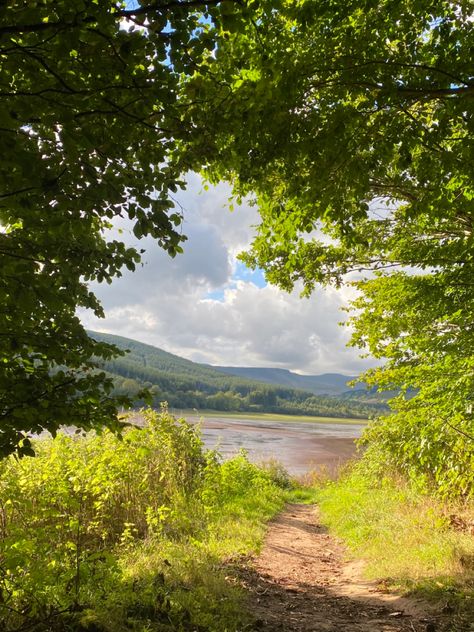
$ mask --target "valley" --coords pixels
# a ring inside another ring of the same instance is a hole
[[[289,371],[276,372],[270,369],[257,369],[256,377],[252,378],[242,374],[243,368],[235,367],[235,374],[230,374],[230,370],[190,361],[153,346],[119,336],[90,331],[89,335],[96,341],[113,345],[122,351],[123,355],[100,363],[100,368],[114,380],[115,394],[133,397],[143,389],[147,389],[149,394],[148,403],[155,407],[166,401],[170,408],[219,411],[229,413],[242,412],[254,414],[264,413],[354,419],[366,419],[388,410],[386,403],[375,399],[373,395],[362,388],[353,390],[344,383],[354,378],[338,374],[328,374],[320,376],[305,376],[315,382],[315,378],[321,378],[318,389],[307,390],[287,384]],[[272,374],[274,380],[281,378],[279,383],[259,379],[264,375]]]

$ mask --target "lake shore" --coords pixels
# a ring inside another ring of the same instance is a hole
[[[216,448],[224,458],[229,458],[241,449],[245,450],[251,460],[257,463],[271,459],[276,459],[293,475],[302,475],[312,470],[321,470],[333,475],[342,465],[355,456],[357,451],[356,442],[365,427],[365,423],[339,423],[339,419],[318,418],[318,421],[311,423],[298,417],[288,420],[276,415],[254,416],[242,415],[238,417],[224,415],[199,416],[193,415],[183,415],[190,423],[199,423],[204,443],[209,449]]]
[[[238,419],[249,419],[257,421],[273,421],[307,423],[326,423],[349,424],[366,424],[370,420],[362,418],[335,417],[319,416],[295,415],[275,413],[230,412],[225,412],[210,410],[182,409],[170,409],[170,412],[177,417],[210,419],[215,418]]]
[[[172,414],[200,427],[203,441],[207,449],[216,449],[224,459],[232,457],[241,450],[245,450],[250,460],[257,463],[275,459],[282,464],[292,476],[300,476],[314,470],[334,475],[340,467],[356,456],[357,448],[356,443],[368,421],[342,418],[292,416],[288,415],[229,413],[177,410],[171,410]],[[129,420],[140,425],[140,414],[136,413],[130,416]]]

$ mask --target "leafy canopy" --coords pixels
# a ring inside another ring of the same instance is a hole
[[[91,309],[98,317],[103,315],[101,306],[87,285],[93,281],[110,283],[124,267],[133,270],[140,261],[140,252],[111,237],[109,229],[117,218],[131,218],[136,238],[151,235],[172,257],[182,249],[181,215],[173,208],[172,193],[181,186],[180,171],[171,154],[176,138],[185,134],[177,88],[181,73],[190,74],[215,46],[209,23],[220,21],[219,3],[176,0],[129,4],[107,0],[9,0],[0,7],[0,182],[0,303],[0,454],[32,452],[27,434],[47,429],[54,433],[61,423],[73,424],[80,428],[117,427],[116,406],[127,401],[110,398],[111,381],[94,369],[97,360],[117,353],[113,346],[89,340],[75,312],[79,308]]]
[[[75,314],[76,307],[92,308],[99,316],[102,309],[85,284],[91,280],[110,281],[125,266],[134,269],[141,253],[107,237],[106,230],[118,215],[133,219],[136,237],[150,234],[173,255],[181,248],[180,215],[173,210],[170,192],[180,186],[180,174],[191,168],[202,169],[209,180],[232,179],[237,197],[253,193],[263,220],[246,262],[264,267],[269,280],[289,289],[300,282],[308,294],[318,282],[339,284],[358,275],[354,341],[388,363],[369,377],[382,386],[404,385],[417,388],[418,396],[395,403],[401,412],[382,424],[382,451],[415,477],[422,474],[441,488],[467,492],[472,484],[472,463],[473,323],[473,78],[471,63],[474,40],[471,3],[447,1],[250,1],[246,3],[181,1],[141,3],[134,9],[110,2],[8,2],[0,11],[0,53],[2,57],[0,112],[1,176],[5,186],[0,198],[0,235],[2,320],[0,381],[3,452],[10,452],[26,432],[54,429],[66,421],[84,427],[113,423],[116,404],[107,393],[111,383],[92,370],[91,356],[105,357],[114,350],[87,338]]]
[[[245,262],[265,268],[268,280],[288,289],[299,283],[308,295],[318,283],[354,282],[361,293],[355,305],[353,342],[387,363],[366,377],[383,388],[414,387],[419,394],[408,401],[403,395],[393,405],[401,412],[379,423],[386,455],[407,473],[443,489],[467,493],[473,484],[473,419],[471,402],[474,395],[473,320],[474,77],[471,63],[474,47],[472,2],[385,0],[253,2],[253,20],[232,22],[222,35],[215,57],[207,61],[208,69],[187,80],[188,107],[183,114],[203,131],[190,140],[209,180],[230,179],[237,197],[253,193],[263,219]]]

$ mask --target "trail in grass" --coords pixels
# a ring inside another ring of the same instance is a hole
[[[393,595],[384,594],[376,584],[362,580],[357,566],[344,561],[344,548],[320,525],[315,506],[292,504],[270,524],[261,554],[245,572],[242,581],[249,594],[250,608],[256,619],[255,629],[266,632],[443,632],[451,629],[449,624],[422,602],[400,598]]]

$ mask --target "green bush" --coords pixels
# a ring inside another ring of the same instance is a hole
[[[35,448],[37,456],[4,460],[0,467],[0,628],[13,631],[26,624],[40,630],[60,629],[67,618],[69,629],[88,629],[94,620],[95,629],[119,630],[119,620],[127,628],[127,620],[135,630],[179,629],[183,617],[204,620],[208,630],[211,622],[219,618],[219,613],[210,613],[198,598],[202,587],[195,586],[196,600],[193,612],[189,611],[189,597],[174,602],[171,596],[189,592],[180,588],[184,576],[201,577],[195,566],[218,565],[219,556],[241,550],[241,543],[229,539],[227,532],[229,522],[239,515],[248,532],[247,550],[255,545],[262,532],[256,526],[272,515],[282,505],[283,493],[271,480],[269,475],[248,462],[243,454],[221,465],[217,454],[204,451],[198,429],[164,411],[160,415],[148,410],[145,428],[129,428],[121,440],[107,431],[100,435],[76,436],[59,435],[54,439],[38,440]],[[170,587],[163,578],[171,566],[175,575]],[[217,544],[223,533],[227,536],[225,551]],[[153,564],[136,565],[144,554]],[[170,556],[180,560],[177,568]]]
[[[433,493],[440,497],[447,499],[455,497],[467,499],[474,494],[474,442],[468,433],[472,431],[472,421],[453,417],[448,422],[423,409],[418,410],[413,405],[411,410],[394,413],[371,422],[364,431],[361,443],[367,447],[363,465],[376,476],[381,476],[388,471],[398,472],[420,491]]]

